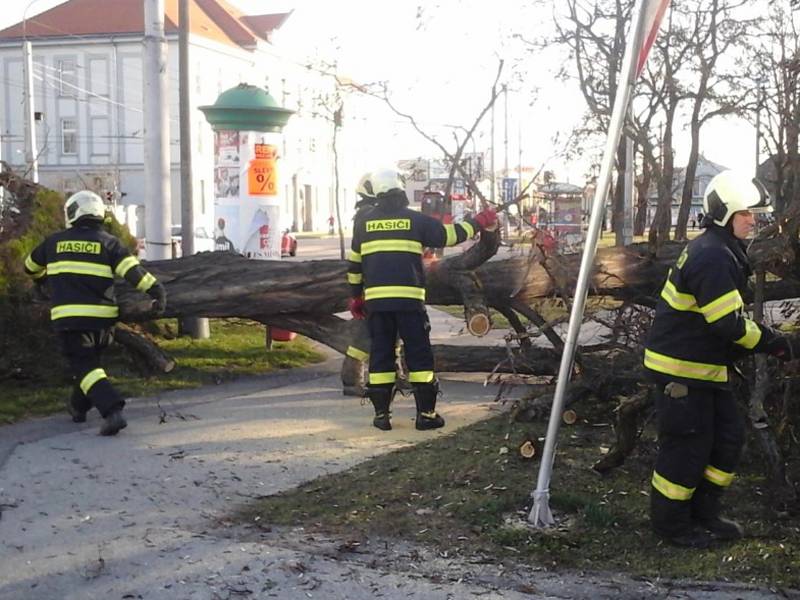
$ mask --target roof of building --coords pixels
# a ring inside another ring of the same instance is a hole
[[[64,3],[0,31],[0,42],[26,38],[30,40],[127,35],[144,35],[144,2],[140,0],[114,0],[112,10],[108,0],[69,0]],[[223,0],[189,0],[189,8],[191,33],[220,43],[247,48],[255,45],[258,39],[269,40],[270,33],[281,26],[291,13],[285,13],[249,16],[243,14]],[[179,19],[178,0],[165,0],[165,32],[172,35],[178,32]]]

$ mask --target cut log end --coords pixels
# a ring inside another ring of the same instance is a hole
[[[537,449],[535,443],[529,439],[524,442],[519,446],[518,451],[521,458],[528,460],[534,458],[537,454]]]
[[[487,314],[479,313],[475,313],[468,318],[467,323],[467,328],[470,334],[477,337],[483,337],[491,330],[491,322]]]
[[[563,412],[562,417],[563,422],[568,425],[574,425],[577,421],[577,415],[575,411],[570,409]]]

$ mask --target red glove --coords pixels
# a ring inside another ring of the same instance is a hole
[[[361,320],[366,318],[365,301],[363,295],[358,297],[354,297],[349,299],[348,304],[348,308],[353,318],[356,319]]]
[[[491,230],[497,225],[497,213],[492,207],[485,208],[474,217],[475,221],[482,230]]]

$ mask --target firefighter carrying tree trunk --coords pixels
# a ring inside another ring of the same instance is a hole
[[[754,213],[771,211],[768,194],[760,181],[725,170],[710,181],[704,197],[704,232],[686,246],[669,273],[657,304],[654,321],[646,345],[643,365],[657,384],[656,404],[660,447],[651,481],[651,520],[655,532],[669,542],[681,546],[703,548],[718,540],[738,539],[744,534],[739,524],[720,516],[720,497],[732,482],[744,441],[745,430],[729,382],[733,361],[745,353],[769,353],[783,360],[790,360],[796,351],[786,337],[746,317],[742,298],[751,272],[744,242],[754,231]]]
[[[355,319],[366,318],[371,342],[368,394],[375,411],[373,425],[382,430],[391,430],[390,404],[396,379],[395,364],[395,348],[398,335],[403,341],[409,381],[413,387],[416,406],[415,429],[424,430],[440,428],[446,422],[435,410],[439,388],[433,370],[434,362],[429,336],[430,326],[425,307],[425,282],[422,258],[423,248],[451,246],[469,239],[480,229],[496,226],[496,215],[493,209],[486,209],[474,217],[458,224],[444,225],[435,219],[409,209],[403,177],[395,169],[380,169],[369,174],[361,181],[369,197],[374,197],[376,206],[355,223],[347,277],[351,288],[350,311]]]
[[[99,433],[106,436],[115,435],[127,425],[122,413],[125,401],[110,382],[100,363],[101,354],[112,340],[112,330],[119,313],[114,293],[114,276],[122,277],[137,289],[153,297],[153,313],[163,314],[166,303],[166,291],[154,276],[146,271],[117,238],[104,230],[105,206],[98,195],[90,191],[79,191],[65,202],[66,229],[50,236],[32,251],[25,261],[25,271],[40,285],[47,283],[52,301],[51,323],[59,338],[75,385],[71,396],[65,403],[74,423],[83,423],[90,408],[96,407],[104,419]]]

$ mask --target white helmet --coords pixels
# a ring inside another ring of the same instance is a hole
[[[371,180],[372,173],[367,171],[360,179],[356,187],[356,193],[365,198],[374,198],[375,196]]]
[[[70,227],[81,218],[91,218],[100,221],[104,219],[106,210],[105,205],[99,195],[91,191],[84,190],[76,193],[69,197],[65,204],[64,210],[65,214],[66,226]]]
[[[728,223],[734,213],[741,211],[748,211],[756,213],[772,212],[769,194],[764,186],[758,179],[730,170],[726,170],[716,175],[709,183],[705,191],[703,204],[706,215],[717,225],[724,226]]]
[[[372,189],[375,197],[395,191],[405,192],[405,179],[396,169],[380,169],[372,172],[370,177]]]

